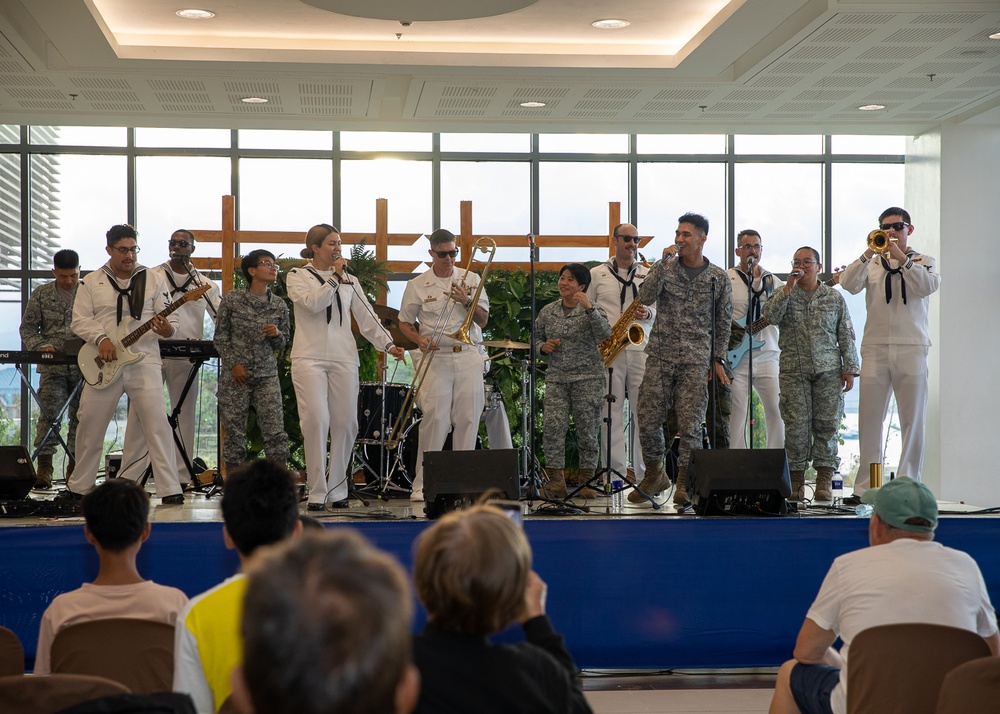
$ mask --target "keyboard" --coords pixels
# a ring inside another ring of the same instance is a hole
[[[45,517],[73,516],[81,513],[80,501],[62,501],[21,499],[15,500],[0,501],[0,518]]]

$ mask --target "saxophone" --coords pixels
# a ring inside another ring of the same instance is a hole
[[[612,328],[610,337],[600,342],[598,346],[606,368],[610,366],[622,351],[630,344],[639,345],[645,340],[645,330],[634,318],[636,310],[643,305],[637,297],[623,312]]]

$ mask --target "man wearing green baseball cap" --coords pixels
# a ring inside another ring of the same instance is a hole
[[[974,631],[985,639],[994,657],[1000,653],[1000,644],[996,616],[978,566],[969,555],[933,542],[938,516],[937,500],[925,485],[908,477],[899,477],[881,488],[865,492],[863,502],[873,505],[873,514],[869,524],[869,547],[840,556],[834,561],[798,634],[792,660],[785,662],[779,671],[769,714],[803,713],[846,714],[847,663],[850,645],[856,635],[866,629],[885,624],[924,623],[944,625]],[[843,643],[839,652],[831,647],[839,636]]]

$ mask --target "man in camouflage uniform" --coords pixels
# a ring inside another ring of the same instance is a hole
[[[817,473],[815,499],[828,501],[832,498],[831,483],[834,470],[839,466],[838,449],[838,432],[844,405],[843,393],[851,389],[860,368],[853,327],[847,306],[841,294],[818,280],[821,265],[819,253],[814,248],[804,247],[795,252],[788,281],[781,290],[775,291],[765,305],[764,315],[771,324],[779,327],[779,406],[785,426],[785,444],[794,499],[802,501],[804,473],[811,460]]]
[[[703,216],[688,213],[680,217],[674,244],[664,250],[663,259],[653,266],[639,290],[639,299],[646,305],[656,304],[656,317],[647,348],[646,372],[639,393],[640,438],[647,471],[638,489],[653,496],[670,485],[664,467],[665,443],[662,426],[672,405],[676,408],[680,441],[678,477],[673,502],[681,507],[688,504],[687,473],[692,450],[701,447],[701,425],[707,409],[709,380],[715,378],[723,385],[730,383],[725,371],[725,357],[731,331],[732,300],[731,285],[725,271],[709,262],[702,254],[709,229],[708,221]],[[628,495],[631,503],[641,503],[645,499],[641,493],[634,491]]]
[[[223,297],[218,310],[214,340],[221,362],[218,396],[219,412],[226,432],[223,447],[223,459],[229,472],[246,459],[247,427],[251,399],[264,440],[264,452],[268,458],[285,464],[290,456],[288,437],[284,429],[284,416],[276,353],[284,348],[290,336],[289,311],[284,301],[269,290],[269,286],[275,281],[278,269],[274,255],[263,249],[252,251],[243,258],[241,268],[248,284],[244,290],[232,290]]]
[[[48,352],[62,350],[65,341],[75,337],[71,329],[73,305],[79,282],[79,257],[75,251],[66,249],[57,252],[53,257],[53,272],[55,280],[39,287],[30,296],[20,327],[20,335],[26,350]],[[35,488],[50,488],[53,476],[53,458],[58,440],[53,436],[61,429],[61,421],[56,418],[81,380],[79,369],[75,365],[38,365],[39,380],[38,397],[41,408],[36,427],[34,446],[38,451]],[[68,429],[67,441],[68,453],[67,477],[72,474],[75,464],[74,457],[80,393],[76,392],[67,409]],[[51,427],[53,435],[45,438]]]

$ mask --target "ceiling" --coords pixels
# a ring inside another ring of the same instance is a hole
[[[875,2],[863,0],[253,0],[0,0],[0,120],[4,123],[419,131],[854,133],[919,134],[944,124],[968,122],[1000,125],[1000,41],[988,37],[1000,31],[1000,2]],[[183,6],[215,11],[212,20],[185,20],[174,15]],[[622,17],[632,24],[617,30],[596,30],[591,21]],[[861,112],[859,105],[884,104],[884,110]],[[261,105],[241,102],[249,95],[269,100]],[[544,102],[544,107],[522,108],[524,101]]]

